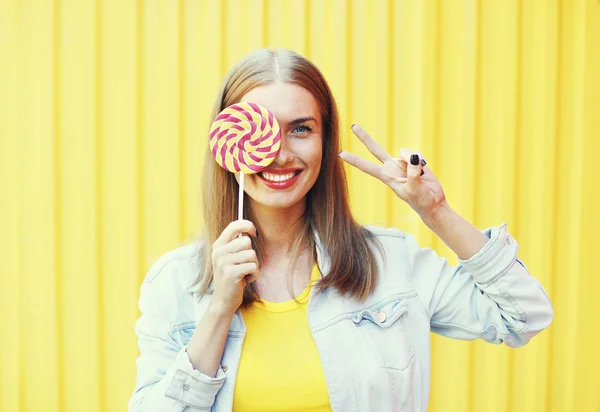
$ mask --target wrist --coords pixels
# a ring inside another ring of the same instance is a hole
[[[232,307],[224,303],[213,295],[206,311],[212,316],[219,319],[227,319],[231,320],[233,317],[237,309]]]
[[[450,222],[455,212],[448,203],[444,201],[434,208],[435,209],[426,216],[422,217],[423,222],[433,231],[436,232],[437,229],[442,227]]]

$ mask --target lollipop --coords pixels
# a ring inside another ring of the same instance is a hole
[[[273,162],[281,146],[281,134],[279,124],[271,112],[255,103],[244,102],[232,105],[223,110],[215,119],[210,130],[209,141],[211,153],[220,166],[233,173],[240,173],[239,188],[238,218],[242,219],[243,203],[243,194],[244,174],[251,174],[258,173]]]

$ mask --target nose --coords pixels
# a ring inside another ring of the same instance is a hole
[[[280,149],[277,156],[276,155],[275,161],[279,166],[283,166],[294,161],[294,155],[289,149],[289,145],[286,137],[282,136]]]

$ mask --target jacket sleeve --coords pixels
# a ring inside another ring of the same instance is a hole
[[[170,332],[171,321],[175,316],[182,291],[178,291],[173,276],[186,275],[181,273],[176,260],[161,263],[161,259],[150,268],[141,288],[139,303],[141,314],[135,326],[140,354],[137,360],[137,369],[136,388],[129,402],[129,411],[177,411],[192,410],[209,411],[214,402],[216,395],[225,382],[225,372],[220,367],[214,379],[193,369],[186,351],[186,347],[179,344]]]
[[[409,273],[430,318],[431,330],[438,334],[457,339],[471,340],[481,338],[492,343],[503,343],[511,347],[519,347],[525,345],[531,338],[550,325],[554,314],[551,302],[540,283],[528,272],[525,266],[517,257],[518,244],[510,235],[504,225],[488,229],[483,232],[489,239],[479,252],[467,260],[459,260],[459,265],[455,267],[448,264],[446,259],[438,257],[435,252],[427,248],[420,248],[413,236],[406,234],[405,238]]]

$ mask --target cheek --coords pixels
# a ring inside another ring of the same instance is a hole
[[[306,158],[307,162],[311,167],[316,168],[317,173],[319,171],[322,160],[322,147],[321,138],[320,138],[314,142],[307,148]]]
[[[322,161],[322,150],[320,145],[314,145],[317,147],[312,147],[310,151],[308,151],[305,158],[305,162],[308,167],[309,171],[307,175],[307,184],[312,187],[318,179],[320,173]]]
[[[322,161],[322,154],[319,150],[319,152],[315,153],[313,158],[312,159],[311,166],[312,166],[316,169],[317,173],[320,169],[320,168]]]

